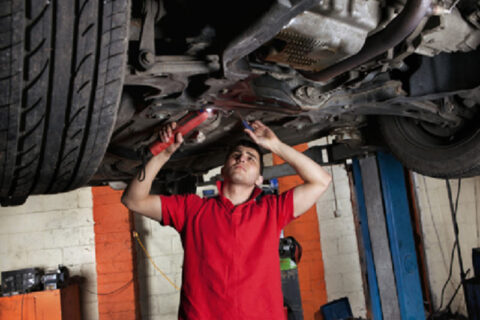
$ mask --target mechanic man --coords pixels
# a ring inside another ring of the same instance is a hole
[[[221,171],[223,182],[218,183],[219,197],[203,199],[195,195],[158,196],[149,194],[152,182],[159,171],[183,142],[183,137],[178,132],[173,144],[148,162],[145,169],[145,178],[142,182],[134,178],[122,197],[122,201],[129,209],[173,227],[180,233],[184,251],[183,275],[179,319],[227,319],[267,319],[278,320],[284,318],[278,248],[280,232],[288,223],[308,210],[326,190],[331,180],[330,175],[311,159],[280,141],[272,130],[259,121],[251,123],[253,130],[245,130],[255,143],[246,140],[232,147]],[[294,168],[305,183],[280,195],[268,195],[258,198],[261,191],[257,186],[264,180],[261,174],[263,163],[258,145],[278,155]],[[177,124],[173,123],[162,128],[160,135],[162,141],[166,143],[171,137]]]

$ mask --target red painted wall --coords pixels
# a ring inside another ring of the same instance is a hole
[[[97,271],[98,310],[100,320],[121,320],[140,319],[140,310],[137,297],[137,289],[138,283],[137,279],[135,249],[132,234],[134,227],[132,213],[121,204],[120,200],[122,192],[113,190],[109,187],[93,187],[93,209]]]

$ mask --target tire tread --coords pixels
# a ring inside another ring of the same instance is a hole
[[[6,92],[0,94],[0,110],[6,110],[10,115],[7,123],[0,126],[0,153],[6,154],[0,158],[0,203],[5,204],[21,203],[29,194],[64,192],[86,184],[99,165],[105,151],[112,132],[123,80],[123,67],[109,70],[108,65],[124,66],[126,57],[128,20],[129,16],[127,0],[74,0],[54,2],[30,0],[11,0],[0,8],[0,26],[7,26],[5,35],[0,36],[0,81],[6,84]],[[115,46],[117,51],[110,53]]]

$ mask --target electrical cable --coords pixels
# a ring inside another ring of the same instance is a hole
[[[437,225],[436,220],[434,217],[432,206],[429,193],[427,186],[426,176],[422,176],[423,178],[423,184],[425,188],[425,192],[426,198],[428,205],[428,212],[430,213],[430,217],[433,228],[435,232],[435,235],[437,243],[440,244],[441,242],[440,233],[439,233]],[[444,247],[440,245],[439,244],[438,248],[441,254],[442,261],[445,266],[445,268],[448,268],[448,261],[446,261],[445,253],[444,251]]]
[[[447,279],[442,288],[441,295],[441,300],[440,298],[441,303],[438,309],[440,310],[442,309],[444,296],[445,290],[448,284],[451,279],[453,268],[453,263],[454,255],[457,244],[456,241],[452,247],[451,256],[449,271]]]
[[[85,291],[91,294],[99,296],[109,295],[114,294],[121,291],[127,287],[132,283],[134,279],[132,277],[127,283],[116,289],[110,292],[102,293],[94,292],[89,290],[85,288]]]
[[[141,182],[145,180],[146,172],[147,159],[147,155],[148,151],[147,148],[141,148],[139,151],[139,155],[142,163],[139,171],[137,175],[137,179]]]
[[[440,310],[442,310],[445,290],[449,282],[450,282],[453,270],[453,265],[455,249],[459,249],[458,237],[458,233],[457,214],[459,199],[461,188],[461,183],[462,179],[460,178],[458,181],[456,200],[455,201],[455,206],[453,203],[453,199],[450,182],[447,178],[446,180],[446,184],[449,202],[454,228],[455,241],[452,249],[448,276],[446,281],[442,288],[441,296],[440,301],[441,302],[437,312]],[[462,285],[463,281],[464,274],[463,269],[463,264],[461,261],[461,255],[460,250],[458,251],[459,259],[459,264],[461,264],[461,269],[462,277],[460,285]],[[453,297],[450,301],[448,305],[449,306],[453,300],[458,290],[457,288],[454,293]]]
[[[139,237],[138,233],[134,230],[133,235],[136,239],[143,250],[147,257],[153,265],[160,273],[176,290],[180,290],[174,283],[173,281],[169,279],[167,275],[157,266],[144,246]],[[126,283],[120,287],[110,292],[102,293],[94,292],[90,290],[86,289],[84,290],[87,292],[94,295],[101,296],[114,294],[121,291],[130,285],[134,281],[134,277]],[[22,306],[23,304],[23,299],[22,301]]]
[[[453,295],[450,300],[446,306],[446,308],[444,309],[448,310],[450,309],[450,305],[451,305],[458,292],[459,288],[463,285],[462,281],[457,287]],[[468,275],[470,271],[470,269],[467,269],[466,273],[464,274],[467,275]]]
[[[459,189],[457,194],[457,198],[455,210],[453,207],[452,195],[450,183],[447,178],[446,182],[452,215],[452,223],[453,221],[455,239],[457,243],[457,254],[458,262],[460,270],[460,278],[464,293],[464,299],[467,299],[467,293],[465,284],[466,278],[466,274],[464,268],[462,255],[459,240],[459,231],[457,219],[458,201],[460,189],[461,179],[459,179],[458,186],[459,184]],[[467,314],[468,316],[468,309]]]
[[[170,278],[157,266],[151,257],[147,250],[144,246],[139,237],[139,234],[135,231],[133,231],[133,235],[136,239],[143,250],[145,254],[157,271],[159,271],[162,276],[177,290],[180,290]]]

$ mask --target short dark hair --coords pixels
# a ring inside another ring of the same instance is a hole
[[[244,139],[241,139],[231,144],[226,155],[225,160],[226,161],[229,157],[236,149],[237,147],[242,146],[250,148],[256,150],[259,156],[260,168],[260,174],[262,175],[264,167],[264,164],[261,149],[259,145],[252,141]]]

